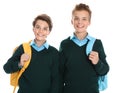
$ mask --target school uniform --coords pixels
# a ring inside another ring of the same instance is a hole
[[[109,71],[109,67],[106,61],[106,57],[101,40],[97,39],[95,42],[94,47],[93,45],[93,50],[98,52],[99,54],[100,59],[98,63],[95,65],[93,65],[86,54],[86,47],[88,42],[91,37],[88,34],[85,39],[81,40],[80,40],[74,35],[68,38],[67,38],[61,42],[60,47],[60,51],[59,49],[60,55],[60,69],[61,87],[60,92],[63,93],[99,93],[98,87],[98,76],[100,75],[104,75]]]
[[[31,45],[32,56],[31,59],[30,63],[28,67],[24,72],[20,78],[19,81],[19,88],[17,93],[58,93],[59,91],[59,74],[58,70],[59,62],[59,54],[57,49],[52,46],[48,45],[47,42],[42,46],[41,47],[37,47],[37,46],[33,40],[30,45]],[[4,71],[5,69],[6,73],[11,73],[17,71],[21,69],[18,65],[19,63],[21,54],[23,54],[23,48],[21,44],[12,56],[7,62],[4,66]]]

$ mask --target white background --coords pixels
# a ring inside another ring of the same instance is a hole
[[[90,27],[88,29],[89,34],[96,37],[101,39],[103,43],[105,51],[107,55],[107,60],[110,66],[110,71],[108,75],[108,89],[100,93],[116,93],[114,92],[120,93],[120,88],[119,90],[120,82],[120,76],[118,71],[120,70],[119,64],[120,64],[119,60],[120,46],[119,42],[120,38],[119,34],[120,30],[120,15],[119,11],[120,7],[119,0],[62,0],[12,0],[0,0],[0,93],[12,93],[13,88],[9,83],[9,74],[6,74],[3,69],[3,65],[6,63],[7,59],[11,56],[12,52],[15,47],[23,42],[26,42],[34,38],[34,36],[32,30],[32,22],[35,17],[39,14],[44,13],[50,15],[53,21],[53,28],[51,33],[48,39],[48,43],[52,45],[59,49],[59,45],[60,41],[70,35],[74,31],[72,26],[71,23],[71,14],[72,10],[76,4],[83,2],[89,5],[92,11],[92,18]]]

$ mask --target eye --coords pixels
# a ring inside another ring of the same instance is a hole
[[[82,20],[84,21],[88,21],[90,19],[87,17],[83,17]]]
[[[46,31],[50,30],[46,27],[43,29]]]
[[[88,20],[85,18],[81,19],[84,20]]]
[[[76,20],[76,21],[80,19],[77,17],[75,17],[74,20]]]
[[[40,26],[36,25],[35,27],[36,29],[40,29]]]
[[[44,27],[43,30],[45,31],[49,31],[49,27]]]

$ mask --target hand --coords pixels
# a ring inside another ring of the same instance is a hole
[[[20,60],[20,64],[18,65],[23,66],[25,62],[29,60],[30,56],[28,54],[24,53],[23,55],[22,53]]]
[[[93,65],[94,63],[94,65],[98,63],[99,59],[99,55],[98,52],[94,51],[92,51],[89,56],[89,61],[90,59]]]

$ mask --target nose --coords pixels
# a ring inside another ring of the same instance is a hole
[[[43,29],[39,28],[38,31],[39,33],[43,33],[45,31]]]
[[[82,19],[81,21],[79,18],[78,23],[82,23]]]

